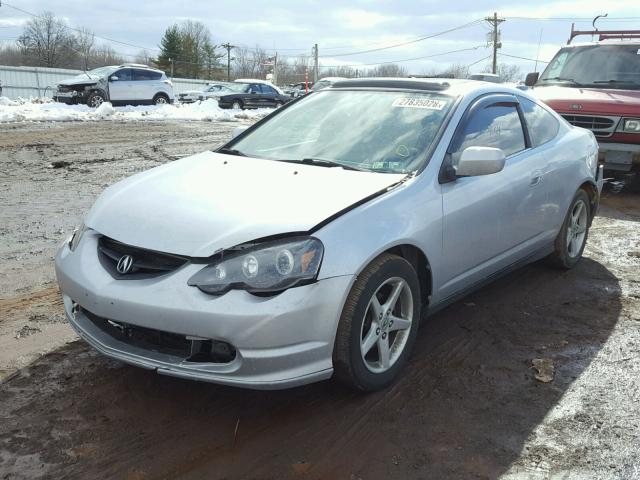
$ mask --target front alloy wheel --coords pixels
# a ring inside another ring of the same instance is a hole
[[[104,103],[105,99],[103,95],[97,92],[94,92],[88,97],[87,102],[88,106],[93,108],[97,108],[98,107]]]
[[[408,358],[416,338],[420,314],[420,289],[417,275],[412,265],[402,257],[390,254],[382,254],[364,269],[359,275],[347,298],[339,323],[333,353],[333,361],[336,378],[349,386],[362,391],[372,391],[384,388],[396,380]]]
[[[413,319],[413,297],[410,287],[404,279],[397,277],[393,277],[382,284],[370,299],[361,330],[360,352],[365,365],[370,372],[381,373],[386,371],[394,365],[402,353],[407,342]]]

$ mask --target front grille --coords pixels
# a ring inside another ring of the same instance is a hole
[[[116,340],[131,346],[154,352],[173,356],[189,362],[206,363],[230,363],[236,358],[236,349],[228,343],[211,339],[202,339],[129,324],[122,322],[118,322],[101,317],[83,308],[82,312],[96,327]]]
[[[70,92],[71,90],[71,88],[67,86],[58,86],[57,90],[59,91],[57,92],[63,93]]]
[[[591,130],[597,137],[608,137],[612,135],[619,120],[617,117],[610,117],[583,115],[562,114],[563,118],[573,125],[579,127]]]
[[[136,279],[149,278],[165,274],[173,271],[181,267],[188,261],[187,257],[164,253],[127,245],[107,237],[102,236],[98,242],[98,254],[100,261],[103,266],[114,278],[121,279]],[[121,273],[117,271],[117,266],[120,259],[127,255],[131,257],[132,261],[130,270],[126,273]]]

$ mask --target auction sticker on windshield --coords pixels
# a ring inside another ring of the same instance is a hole
[[[429,98],[409,97],[402,97],[395,100],[392,105],[394,107],[417,108],[431,109],[438,110],[442,110],[446,106],[447,102],[443,100],[438,100]]]

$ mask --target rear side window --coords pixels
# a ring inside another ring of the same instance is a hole
[[[455,165],[465,149],[472,146],[477,146],[499,148],[503,150],[506,156],[512,155],[525,149],[525,140],[522,125],[515,105],[500,103],[496,103],[483,108],[472,115],[464,127],[462,133],[458,136],[452,152],[452,159]]]
[[[266,94],[274,95],[278,93],[271,87],[267,85],[262,84],[261,87],[263,93]]]
[[[162,73],[148,70],[141,70],[136,69],[134,72],[134,79],[137,81],[159,80],[162,76]]]
[[[542,107],[526,98],[520,96],[519,100],[527,125],[533,148],[548,142],[555,138],[559,129],[559,122],[552,114]]]

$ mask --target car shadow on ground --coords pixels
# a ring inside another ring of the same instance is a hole
[[[413,356],[403,378],[389,390],[367,395],[351,392],[330,381],[286,391],[256,392],[170,378],[105,359],[79,341],[45,357],[0,388],[1,437],[6,461],[35,457],[53,478],[202,478],[223,479],[343,478],[348,479],[411,478],[497,478],[519,459],[524,442],[601,350],[617,321],[621,306],[618,279],[599,263],[586,258],[569,273],[551,269],[540,263],[520,269],[423,322]],[[546,384],[535,379],[531,363],[536,358],[550,359],[555,367],[554,380]]]

